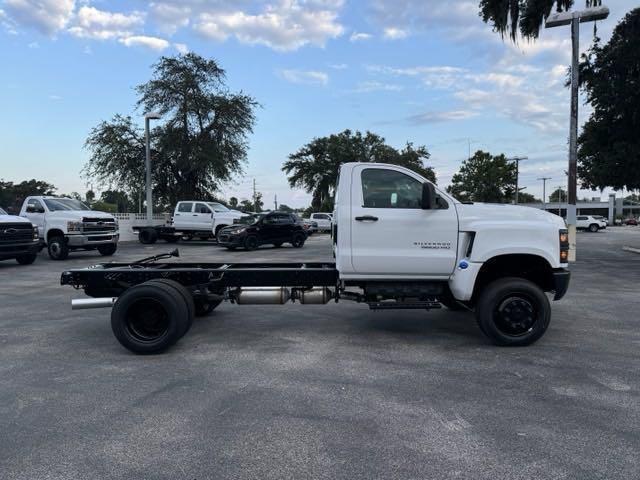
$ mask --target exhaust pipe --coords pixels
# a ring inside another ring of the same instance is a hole
[[[101,298],[77,299],[72,299],[71,304],[72,310],[76,310],[98,308],[111,308],[115,303],[118,297],[105,297]]]
[[[325,304],[329,302],[333,297],[333,291],[326,287],[314,287],[310,289],[295,289],[294,294],[295,298],[300,301],[301,304]]]
[[[282,304],[286,303],[291,297],[290,290],[284,287],[249,287],[238,289],[234,295],[235,302],[241,305],[255,304],[259,305]]]

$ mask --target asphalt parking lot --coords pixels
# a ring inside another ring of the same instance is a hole
[[[0,477],[4,479],[338,479],[416,479],[439,478],[498,479],[639,479],[640,472],[640,255],[622,251],[622,245],[640,245],[640,228],[614,228],[595,234],[579,234],[579,251],[568,296],[555,304],[550,329],[536,345],[523,348],[497,348],[487,343],[470,314],[441,311],[370,311],[364,306],[347,302],[322,306],[239,306],[224,304],[209,317],[197,320],[189,334],[164,355],[141,357],[128,353],[111,335],[108,310],[70,311],[69,299],[80,294],[58,284],[61,270],[103,262],[96,253],[77,253],[65,262],[51,262],[43,252],[35,265],[22,268],[12,261],[0,262]],[[230,252],[208,243],[179,244],[183,261],[331,261],[330,244],[326,236],[313,236],[304,247]],[[123,243],[113,260],[128,261],[175,248],[160,242],[152,246]]]

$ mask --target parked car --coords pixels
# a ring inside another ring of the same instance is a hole
[[[314,233],[318,231],[318,226],[317,222],[309,220],[310,219],[299,219],[300,222],[302,222],[303,227],[307,235],[307,236],[311,236]]]
[[[638,225],[638,223],[637,219],[633,218],[629,218],[624,221],[625,225],[636,226]]]
[[[285,243],[289,243],[297,249],[303,246],[307,237],[301,221],[293,214],[278,212],[273,212],[265,215],[245,217],[237,224],[221,229],[218,235],[218,244],[232,250],[239,247],[243,247],[247,250],[253,250],[264,244],[271,244],[279,248]]]
[[[331,231],[333,220],[332,214],[328,213],[312,213],[309,220],[317,222],[317,231]]]
[[[48,196],[30,196],[25,199],[19,215],[26,218],[34,225],[38,227],[40,236],[47,248],[50,258],[54,260],[65,260],[71,250],[98,250],[102,256],[112,256],[116,251],[119,238],[119,231],[117,221],[112,214],[93,210],[79,200],[68,198],[59,198]]]
[[[590,215],[579,215],[576,219],[576,228],[580,230],[587,230],[591,232],[596,232],[607,227],[606,222],[603,220]]]
[[[28,220],[22,217],[10,215],[0,207],[0,260],[15,259],[20,265],[27,265],[32,263],[36,260],[37,255],[41,248],[38,229]]]
[[[609,226],[609,223],[608,218],[605,217],[600,215],[593,215],[594,218],[604,221],[605,225],[608,226]]]

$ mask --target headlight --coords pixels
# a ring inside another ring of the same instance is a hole
[[[70,232],[80,232],[82,229],[82,222],[68,222],[67,225],[67,231]]]
[[[33,226],[33,240],[38,240],[39,238],[39,231],[37,226]]]

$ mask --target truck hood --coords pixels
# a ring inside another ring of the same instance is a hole
[[[456,206],[458,212],[460,225],[460,230],[466,231],[474,230],[476,225],[490,223],[494,224],[499,223],[531,223],[533,222],[559,229],[567,227],[563,218],[554,214],[535,208],[505,204],[494,204],[482,203],[464,204],[458,203]]]
[[[5,223],[32,223],[27,219],[22,217],[11,215],[0,215],[0,224]]]
[[[220,218],[225,218],[238,219],[243,217],[247,215],[235,210],[230,210],[225,212],[220,212],[215,215],[219,217]]]
[[[106,220],[115,218],[113,214],[111,214],[99,211],[87,210],[83,210],[75,211],[65,210],[63,211],[48,212],[47,217],[51,219],[56,219],[72,221],[81,221],[85,217],[102,219]]]

